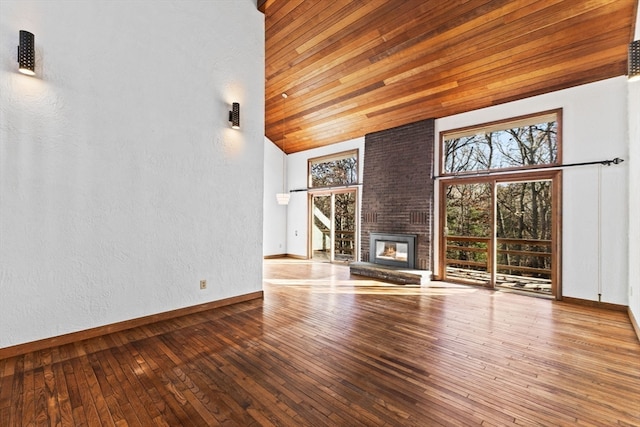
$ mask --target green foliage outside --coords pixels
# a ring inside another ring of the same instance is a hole
[[[487,242],[492,238],[494,227],[493,188],[495,184],[495,234],[497,238],[497,258],[498,272],[544,278],[550,275],[544,271],[551,268],[550,244],[552,232],[551,180],[499,183],[488,181],[483,183],[455,184],[446,187],[446,213],[447,257],[450,261],[449,266],[487,271]],[[557,133],[557,122],[553,121],[508,129],[474,134],[445,141],[445,173],[460,173],[556,164],[558,158]],[[520,269],[508,267],[525,267]]]

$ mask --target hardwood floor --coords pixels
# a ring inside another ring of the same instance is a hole
[[[123,426],[318,426],[547,425],[640,426],[640,346],[626,314],[503,292],[434,283],[429,287],[388,285],[368,279],[351,280],[346,266],[287,260],[269,260],[265,262],[265,298],[221,308],[58,347],[0,360],[0,425]]]

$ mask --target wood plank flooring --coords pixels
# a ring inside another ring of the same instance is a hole
[[[6,359],[0,360],[0,426],[42,425],[59,426],[385,426],[527,425],[640,426],[640,346],[626,314],[484,289],[434,283],[429,287],[390,285],[349,276],[348,267],[291,260],[269,260],[265,262],[265,298]]]

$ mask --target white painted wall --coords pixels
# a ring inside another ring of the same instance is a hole
[[[601,194],[602,212],[599,222],[598,195],[598,166],[566,169],[563,175],[563,296],[598,301],[598,269],[601,268],[602,302],[627,305],[628,301],[628,264],[633,262],[627,257],[628,199],[627,183],[630,163],[627,130],[627,81],[624,76],[599,82],[435,120],[436,138],[440,131],[484,123],[563,107],[563,163],[596,161],[618,157],[626,159],[621,165],[601,168]],[[306,256],[307,205],[305,193],[294,193],[288,212],[287,238],[289,253]],[[289,155],[290,188],[306,188],[306,159],[355,148],[361,148],[360,159],[364,158],[364,138]],[[598,249],[597,228],[600,221],[603,245]]]
[[[276,200],[276,194],[283,192],[283,159],[284,153],[271,141],[265,137],[264,142],[265,147],[264,154],[265,158],[264,181],[264,203],[263,254],[265,257],[283,255],[287,254],[286,236],[287,214],[287,206],[279,205]],[[284,187],[288,189],[286,181]]]
[[[629,306],[637,323],[640,324],[640,81],[628,83],[629,117],[629,138],[630,142],[629,155],[629,231],[628,235],[629,249],[628,263],[629,267],[628,281],[629,285]]]
[[[262,219],[264,115],[264,17],[251,1],[136,0],[127,2],[2,0],[0,18],[0,348],[261,290],[262,284]],[[20,28],[35,33],[37,77],[28,77],[17,73],[16,48]],[[233,100],[241,103],[241,131],[230,130],[227,113]],[[199,290],[199,279],[208,279],[208,290]]]
[[[640,81],[628,82],[628,106],[629,146],[629,229],[628,235],[629,255],[628,259],[629,271],[628,277],[629,289],[629,308],[637,324],[640,324]],[[638,8],[636,19],[635,34],[634,40],[640,40],[640,8]]]

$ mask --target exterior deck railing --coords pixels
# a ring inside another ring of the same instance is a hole
[[[551,267],[552,255],[551,250],[552,240],[527,239],[496,238],[497,272],[550,279],[552,274]],[[491,249],[491,238],[487,237],[461,236],[446,236],[446,265],[482,270],[490,272],[493,264],[493,255]],[[459,257],[451,257],[456,251]]]

